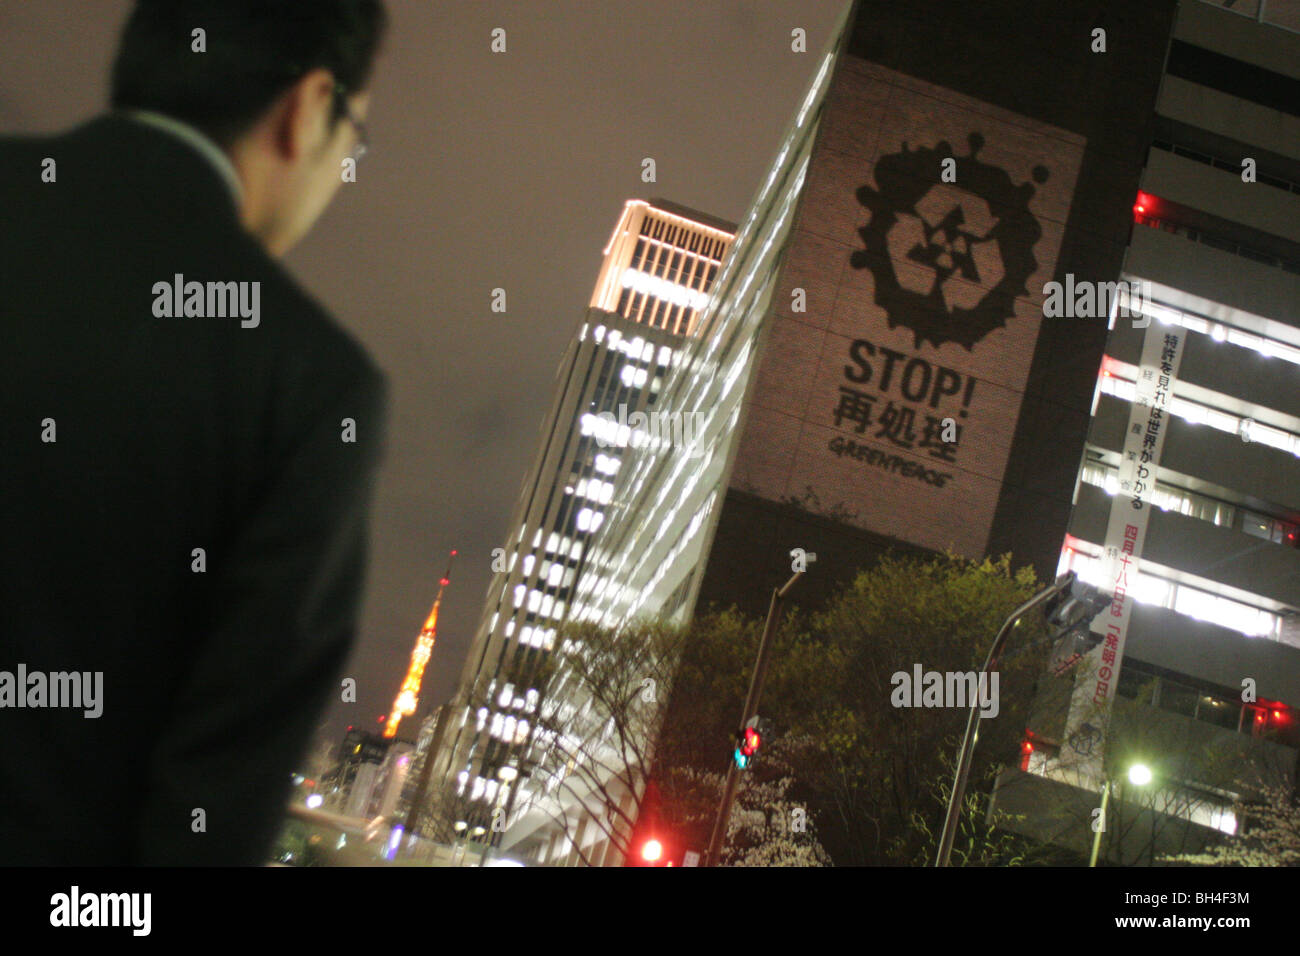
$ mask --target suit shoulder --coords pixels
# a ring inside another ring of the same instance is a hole
[[[54,157],[59,151],[59,144],[63,138],[58,136],[44,136],[2,135],[0,139],[0,195],[29,190],[40,183],[45,159]]]
[[[262,331],[267,347],[283,356],[292,355],[313,366],[319,374],[326,375],[337,385],[367,385],[382,390],[386,384],[385,377],[358,338],[346,328],[278,262],[267,255],[252,238],[248,236],[244,253],[247,268],[231,268],[229,273],[253,271],[260,282],[259,328],[248,332]]]

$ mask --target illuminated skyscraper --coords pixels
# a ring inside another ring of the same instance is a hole
[[[538,452],[526,476],[509,526],[513,533],[494,555],[494,576],[454,703],[468,700],[471,688],[490,691],[493,703],[472,713],[464,706],[449,706],[433,746],[438,760],[431,775],[462,802],[461,832],[486,832],[493,808],[506,808],[513,778],[501,768],[512,766],[537,707],[536,690],[497,681],[498,673],[524,671],[551,650],[586,560],[587,544],[607,518],[616,479],[628,448],[655,439],[654,429],[640,426],[640,413],[652,424],[664,377],[695,330],[733,236],[731,225],[662,200],[627,202],[604,252],[604,259],[587,312],[559,365],[554,401],[542,425]]]

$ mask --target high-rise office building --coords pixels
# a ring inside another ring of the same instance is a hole
[[[1106,331],[1106,320],[1044,318],[1045,285],[1068,274],[1093,283],[1120,275],[1173,5],[1129,9],[1119,4],[1001,2],[970,7],[932,2],[901,6],[861,0],[813,71],[815,80],[748,215],[692,348],[664,385],[664,406],[704,416],[701,456],[638,454],[619,481],[619,515],[599,536],[589,572],[579,584],[577,615],[614,625],[644,611],[688,613],[713,601],[763,611],[772,587],[789,577],[792,548],[816,554],[815,572],[800,584],[799,603],[813,603],[884,551],[955,551],[973,557],[1009,551],[1047,576],[1055,572]],[[1105,54],[1092,52],[1092,31],[1101,15],[1114,17]]]
[[[481,837],[510,806],[513,786],[527,787],[529,781],[517,777],[518,752],[536,715],[537,690],[513,684],[499,675],[525,673],[553,649],[558,625],[566,616],[576,579],[582,574],[590,541],[605,521],[626,452],[661,438],[654,426],[663,379],[695,331],[734,233],[732,225],[663,200],[627,202],[610,239],[586,315],[559,365],[554,401],[541,427],[539,450],[526,476],[509,525],[511,536],[494,555],[494,574],[456,696],[432,745],[438,756],[431,776],[456,808],[442,822],[457,834]]]
[[[1286,538],[1300,481],[1287,432],[1296,394],[1286,348],[1298,343],[1293,262],[1295,181],[1294,62],[1284,30],[1214,9],[1210,3],[996,0],[980,4],[855,0],[810,70],[812,81],[687,341],[663,369],[656,406],[698,423],[691,442],[628,448],[622,456],[601,528],[587,540],[566,601],[565,619],[619,626],[642,614],[682,620],[712,601],[762,612],[773,587],[790,577],[793,548],[817,555],[798,595],[806,607],[888,549],[926,553],[948,548],[972,558],[1009,551],[1049,579],[1063,561],[1112,590],[1084,561],[1113,546],[1112,562],[1129,558],[1124,537],[1108,542],[1107,467],[1119,481],[1133,404],[1171,409],[1155,482],[1141,491],[1153,506],[1141,569],[1187,591],[1166,590],[1158,608],[1138,584],[1128,657],[1161,677],[1204,671],[1189,687],[1240,687],[1209,662],[1247,653],[1261,699],[1286,720],[1299,700],[1287,634],[1299,553],[1240,529],[1192,518],[1207,496],[1257,515],[1259,532]],[[573,860],[572,841],[598,840],[591,827],[547,828],[534,818],[516,820],[503,842],[520,858],[550,864]],[[1243,212],[1212,179],[1237,149],[1258,161],[1253,205]],[[1097,789],[1047,777],[1036,762],[1016,785],[999,791],[1000,803],[1028,793],[1018,812],[1034,811],[1050,788],[1070,787],[1095,806]],[[1202,348],[1258,342],[1276,364],[1233,387],[1231,364]],[[1065,704],[1037,733],[1039,762],[1083,720]],[[1192,334],[1204,320],[1206,342],[1180,340],[1173,356],[1163,335],[1141,328],[1148,313]],[[1251,609],[1254,638],[1223,626],[1239,607]],[[1215,430],[1232,416],[1251,442]],[[1130,303],[1121,280],[1153,295]],[[1108,663],[1103,633],[1091,671]]]
[[[1091,420],[1060,565],[1116,597],[1092,627],[1100,644],[1066,675],[1045,681],[1026,742],[1023,771],[1003,775],[998,805],[1026,818],[1025,832],[1082,850],[1094,834],[1087,824],[1106,786],[1128,796],[1111,818],[1103,859],[1132,864],[1195,850],[1242,825],[1233,806],[1262,798],[1266,786],[1292,787],[1300,734],[1300,256],[1300,6],[1183,2],[1172,30],[1121,278],[1143,290],[1135,319],[1113,318],[1093,397]],[[1140,787],[1124,781],[1132,763],[1146,767],[1152,779]],[[1118,698],[1113,724],[1106,728],[1102,708]]]
[[[598,539],[575,601],[574,615],[614,626],[647,611],[684,617],[713,600],[762,612],[771,588],[788,577],[794,547],[818,556],[799,598],[809,604],[885,550],[932,551],[947,547],[972,557],[1009,551],[1048,579],[1060,563],[1113,590],[1084,560],[1105,545],[1105,466],[1117,467],[1147,311],[1121,319],[1110,302],[1076,300],[1074,288],[1115,289],[1122,279],[1155,292],[1147,310],[1177,324],[1218,318],[1203,335],[1254,345],[1275,358],[1268,372],[1238,367],[1252,399],[1226,381],[1235,368],[1192,342],[1173,413],[1199,406],[1171,425],[1167,454],[1184,463],[1154,486],[1156,514],[1145,566],[1151,587],[1138,586],[1132,671],[1199,672],[1192,687],[1241,688],[1225,661],[1249,660],[1264,706],[1236,713],[1246,730],[1292,719],[1300,684],[1286,637],[1296,600],[1298,554],[1284,546],[1299,484],[1286,416],[1299,389],[1285,357],[1295,340],[1294,177],[1293,36],[1198,2],[1184,3],[1174,32],[1175,5],[990,3],[975,8],[927,3],[899,6],[861,1],[826,59],[740,232],[699,336],[664,386],[664,407],[704,415],[700,457],[646,452],[631,458],[615,493],[622,508]],[[1261,184],[1241,213],[1215,180],[1235,152],[1258,158]],[[1186,515],[1188,507],[1226,515],[1227,500],[1251,513],[1231,540]],[[1190,420],[1248,429],[1250,444],[1206,428]],[[1236,620],[1214,651],[1206,620]],[[1231,279],[1236,292],[1208,293],[1209,276]],[[1177,495],[1173,488],[1202,495],[1219,489],[1219,505]],[[1017,812],[1031,812],[1039,799],[1022,786]],[[1253,51],[1242,68],[1222,61],[1234,51]],[[1157,243],[1182,260],[1155,265]],[[1204,50],[1191,49],[1201,33],[1221,37]],[[1076,788],[1090,808],[1098,802],[1095,788]],[[1155,348],[1152,385],[1160,382],[1161,348]],[[1186,218],[1175,242],[1174,208]],[[1051,300],[1069,291],[1069,310]],[[1200,814],[1220,822],[1223,807]],[[1269,757],[1295,760],[1286,747]],[[1259,137],[1241,130],[1249,116]]]
[[[617,508],[593,543],[573,600],[571,618],[617,626],[645,613],[681,620],[710,600],[761,611],[773,586],[788,578],[794,547],[815,555],[818,563],[799,596],[810,604],[888,548],[922,551],[951,547],[970,556],[1008,549],[1044,568],[1055,567],[1106,325],[1061,327],[1041,320],[1044,284],[1065,271],[1094,279],[1118,275],[1140,166],[1134,159],[1154,102],[1168,11],[1130,17],[1113,61],[1091,60],[1088,40],[1096,5],[1069,4],[1045,17],[1037,4],[1005,3],[955,10],[863,2],[849,5],[827,46],[811,65],[812,83],[744,220],[697,333],[665,376],[661,405],[699,423],[693,444],[630,452],[616,481]],[[543,862],[566,858],[563,839],[509,834],[522,853]],[[1046,74],[1040,82],[1023,83],[1027,58]],[[1100,97],[1084,104],[1073,94],[1092,81]]]

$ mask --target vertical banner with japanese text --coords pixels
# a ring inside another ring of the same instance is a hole
[[[1093,621],[1094,634],[1100,629],[1102,641],[1085,656],[1083,665],[1077,670],[1059,769],[1073,771],[1080,783],[1100,786],[1107,727],[1119,677],[1160,458],[1168,428],[1173,393],[1187,333],[1181,328],[1153,324],[1145,330],[1139,370],[1119,465],[1119,486],[1112,500],[1097,586],[1111,594],[1111,605]]]

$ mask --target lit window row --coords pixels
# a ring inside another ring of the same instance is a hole
[[[628,266],[624,271],[621,280],[622,287],[680,306],[688,307],[698,311],[704,310],[710,302],[708,294]]]
[[[612,417],[603,417],[595,413],[587,412],[582,415],[579,421],[580,431],[583,436],[592,436],[604,447],[614,446],[625,449],[630,443],[632,431],[628,425],[620,423]]]
[[[516,587],[515,599],[517,608],[522,605],[525,595],[520,589],[526,589],[527,609],[529,613],[552,618],[559,619],[563,617],[565,602],[535,589],[528,590],[521,584]]]
[[[584,507],[578,513],[576,519],[576,526],[579,531],[590,532],[595,532],[600,526],[604,518],[603,513],[592,510],[594,509]]]
[[[527,739],[529,727],[528,721],[513,716],[500,713],[496,713],[492,715],[489,735],[509,744],[520,745]]]
[[[482,800],[498,806],[504,805],[509,789],[499,781],[488,779],[475,775],[470,795],[470,799],[475,801]],[[458,777],[458,792],[462,797],[469,777],[468,771],[462,771]]]
[[[623,366],[620,375],[620,379],[625,386],[631,388],[640,388],[644,386],[648,380],[648,371],[644,368],[638,368],[629,364]]]
[[[554,645],[556,630],[552,628],[544,628],[532,626],[524,626],[520,631],[519,642],[524,645],[550,650]],[[559,602],[562,608],[563,603]]]
[[[551,562],[548,567],[544,564],[544,579],[548,587],[565,588],[572,584],[575,574],[575,569],[556,562]]]
[[[614,484],[593,477],[581,479],[573,492],[578,496],[587,498],[602,504],[609,504],[612,499],[614,491]]]
[[[1300,435],[1272,426],[1175,395],[1168,405],[1170,413],[1194,424],[1205,424],[1222,431],[1239,436],[1244,441],[1266,445],[1300,456]],[[1133,367],[1106,356],[1099,386],[1099,392],[1130,402],[1136,400],[1136,385],[1132,372],[1122,372]]]
[[[1126,591],[1139,603],[1167,609],[1250,636],[1263,637],[1277,640],[1281,638],[1281,615],[1158,576],[1139,564],[1139,573]],[[1062,553],[1060,572],[1075,570],[1081,580],[1108,591],[1113,582],[1105,582],[1100,546],[1071,538]]]
[[[1173,325],[1207,335],[1216,342],[1224,342],[1252,350],[1265,357],[1276,357],[1300,366],[1300,347],[1272,338],[1243,330],[1159,303],[1147,302],[1141,305],[1141,313],[1165,325]]]
[[[624,338],[619,330],[613,329],[607,331],[605,326],[601,325],[594,329],[593,338],[598,344],[604,342],[607,348],[616,349],[626,355],[631,359],[648,362],[654,358],[656,351],[656,347],[654,343],[639,336],[628,339]]]
[[[546,549],[548,553],[555,554],[562,557],[567,555],[572,560],[579,560],[582,555],[583,547],[581,541],[575,541],[567,536],[561,536],[556,532],[552,532],[548,539]]]
[[[1151,503],[1162,510],[1171,511],[1226,527],[1233,526],[1236,508],[1223,502],[1157,482],[1151,497]],[[1113,496],[1119,492],[1118,469],[1096,461],[1089,461],[1084,464],[1081,477],[1084,483],[1102,488],[1106,494]]]

